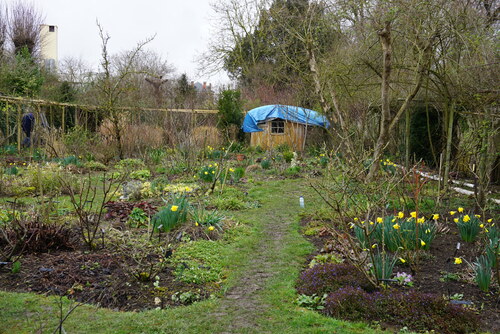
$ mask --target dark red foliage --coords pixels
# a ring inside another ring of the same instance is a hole
[[[419,331],[428,330],[434,330],[440,333],[468,333],[477,331],[479,327],[479,318],[473,311],[457,305],[452,305],[441,296],[432,294],[415,291],[402,292],[395,290],[368,293],[360,288],[347,286],[330,293],[326,300],[324,313],[331,316],[351,321],[379,321],[402,327],[406,326],[410,329]]]
[[[2,248],[1,254],[8,259],[14,255],[32,253],[44,253],[55,250],[73,250],[74,246],[75,234],[67,225],[42,221],[37,217],[26,221],[20,220],[15,220],[7,226],[2,227],[2,232],[0,235],[0,248]]]
[[[355,267],[349,264],[333,264],[328,264],[317,265],[312,268],[308,269],[301,273],[298,281],[297,288],[299,294],[311,295],[315,294],[319,296],[338,290],[338,289],[346,286],[359,287],[367,291],[373,291],[374,287],[363,274]]]
[[[134,203],[132,202],[124,202],[109,201],[105,205],[107,212],[104,219],[118,219],[121,221],[126,221],[134,208],[139,208],[143,210],[146,214],[152,216],[158,211],[156,206],[148,202],[143,201]]]

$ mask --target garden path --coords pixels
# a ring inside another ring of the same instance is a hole
[[[263,223],[257,231],[259,235],[258,242],[241,251],[247,254],[246,260],[235,283],[228,289],[217,310],[212,314],[219,321],[227,321],[226,329],[222,334],[237,333],[267,333],[260,326],[258,320],[264,316],[269,306],[263,301],[269,281],[276,275],[280,268],[286,267],[284,256],[287,235],[291,230],[291,223],[295,221],[300,208],[299,203],[300,187],[304,185],[300,182],[295,190],[284,192],[279,183],[270,184],[271,189],[267,189],[270,199],[259,208],[247,210],[245,216],[258,216]]]

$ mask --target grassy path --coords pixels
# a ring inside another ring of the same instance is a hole
[[[378,333],[362,324],[355,324],[324,317],[314,312],[297,307],[293,302],[296,297],[294,288],[295,282],[306,255],[312,251],[312,246],[298,234],[299,195],[304,195],[307,206],[313,207],[318,204],[305,180],[285,180],[257,184],[249,190],[249,197],[260,200],[263,207],[236,212],[234,217],[244,223],[246,227],[221,255],[227,269],[228,279],[224,296],[218,299],[199,302],[186,307],[140,312],[120,312],[88,306],[79,307],[68,319],[64,327],[68,333],[256,333]],[[0,292],[0,333],[30,333],[35,332],[52,333],[57,323],[58,309],[55,298],[29,294]],[[66,300],[66,309],[70,302]]]

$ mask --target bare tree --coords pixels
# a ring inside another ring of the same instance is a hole
[[[17,54],[25,47],[33,59],[36,58],[40,50],[41,45],[40,26],[43,22],[43,16],[33,5],[25,2],[18,1],[10,8],[9,23],[9,36],[12,42],[14,49],[14,53]]]
[[[119,157],[123,160],[122,136],[124,121],[124,112],[119,107],[127,92],[131,91],[131,86],[128,80],[132,75],[140,73],[134,67],[135,62],[144,46],[153,40],[154,36],[138,43],[135,48],[126,53],[126,57],[123,58],[121,63],[113,62],[108,50],[109,34],[104,31],[101,25],[97,23],[102,44],[101,46],[102,56],[101,63],[102,73],[96,85],[99,94],[98,101],[105,115],[111,121],[112,127],[111,131],[113,131],[117,145]]]
[[[8,37],[7,24],[8,20],[6,7],[0,4],[0,60],[1,60],[5,52]]]

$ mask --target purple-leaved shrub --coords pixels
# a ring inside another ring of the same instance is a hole
[[[346,263],[338,264],[327,263],[327,264],[316,265],[313,267],[302,272],[297,283],[297,290],[299,294],[311,295],[315,294],[319,296],[335,291],[346,286],[359,287],[366,291],[372,291],[376,289],[373,286],[364,275],[354,266]]]
[[[347,286],[330,293],[326,300],[323,312],[330,316],[351,321],[380,321],[401,327],[405,326],[412,330],[420,331],[427,330],[434,330],[440,333],[466,333],[475,332],[479,327],[479,320],[477,315],[472,311],[457,305],[453,305],[438,295],[423,293],[416,291],[401,292],[396,290],[377,291],[369,293],[358,287]]]

